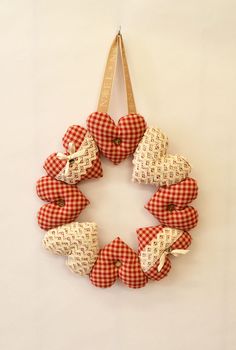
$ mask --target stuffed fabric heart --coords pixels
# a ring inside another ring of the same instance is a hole
[[[154,195],[145,206],[148,211],[155,216],[162,225],[182,230],[189,230],[196,226],[198,219],[198,214],[196,210],[192,207],[187,205],[190,203],[196,198],[198,193],[198,189],[197,184],[195,180],[191,178],[186,178],[186,179],[174,185],[167,187],[160,187]]]
[[[177,256],[188,253],[187,249],[190,245],[192,240],[190,234],[181,230],[179,230],[167,227],[157,226],[151,227],[141,228],[137,230],[139,245],[139,254],[141,266],[144,272],[148,278],[158,281],[163,278],[167,276],[171,268],[171,263],[167,256],[171,253],[173,256]]]
[[[96,112],[91,114],[88,118],[87,125],[89,131],[95,139],[98,146],[103,155],[110,160],[115,164],[118,164],[134,152],[144,133],[146,129],[146,123],[144,119],[141,115],[135,114],[131,114],[121,117],[118,122],[118,125],[116,126],[114,121],[109,115],[105,113]]]
[[[69,185],[54,179],[48,176],[43,176],[37,183],[36,188],[38,196],[43,200],[51,203],[43,205],[40,209],[38,213],[38,222],[40,227],[45,230],[48,230],[55,227],[74,221],[80,213],[89,203],[89,201],[75,185]]]
[[[90,279],[93,284],[98,287],[104,288],[111,287],[115,282],[118,277],[130,288],[139,288],[144,287],[147,282],[147,278],[141,269],[139,259],[136,253],[118,237],[109,244],[100,250],[99,256],[90,274]]]
[[[71,184],[75,184],[85,179],[102,177],[102,171],[101,162],[98,153],[99,151],[93,138],[87,130],[77,125],[74,125],[69,128],[63,138],[63,145],[66,150],[66,154],[60,153],[53,153],[47,158],[44,164],[44,168],[49,176],[53,177],[58,180]]]
[[[81,275],[89,274],[97,258],[99,250],[97,230],[97,224],[87,222],[83,223],[73,222],[68,224],[57,227],[50,230],[45,234],[43,241],[43,246],[49,251],[54,254],[59,255],[63,255],[68,256],[67,261],[67,265],[70,270]]]
[[[160,129],[154,128],[148,128],[138,146],[135,152],[133,161],[134,167],[133,169],[132,180],[139,183],[150,184],[154,184],[158,186],[168,186],[179,182],[187,177],[191,170],[189,163],[182,157],[183,156],[166,154],[167,150],[168,142],[167,136],[162,133]]]

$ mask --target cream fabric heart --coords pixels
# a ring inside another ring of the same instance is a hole
[[[173,155],[167,154],[168,140],[167,136],[158,128],[148,128],[138,146],[134,154],[133,164],[134,164],[132,180],[139,183],[150,184],[154,184],[158,186],[168,186],[179,182],[186,178],[191,171],[191,166],[184,157],[177,155]]]
[[[57,227],[50,230],[46,233],[43,239],[43,246],[49,251],[54,254],[59,255],[63,255],[68,256],[66,263],[70,270],[81,275],[89,274],[97,258],[99,251],[98,239],[97,230],[97,224],[87,222],[83,223],[73,222],[68,224]]]
[[[141,266],[144,272],[146,272],[155,265],[165,252],[168,254],[171,252],[170,248],[173,243],[176,242],[183,233],[183,231],[167,227],[163,227],[161,232],[160,232],[149,242],[146,245],[140,253],[140,260]],[[159,264],[162,263],[162,268],[164,264],[161,260]],[[157,271],[160,272],[161,268]]]

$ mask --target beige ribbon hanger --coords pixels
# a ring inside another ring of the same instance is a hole
[[[124,44],[122,36],[119,31],[112,43],[109,53],[106,65],[102,86],[99,99],[97,110],[98,112],[107,113],[108,111],[111,95],[116,68],[117,64],[118,50],[120,49],[122,61],[123,72],[126,89],[128,112],[129,114],[136,113],[136,108],[133,93],[131,81],[128,66],[125,50]]]

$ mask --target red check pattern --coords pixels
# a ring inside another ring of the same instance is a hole
[[[142,228],[138,229],[137,231],[139,246],[138,253],[140,254],[143,249],[147,245],[163,230],[163,226],[159,225],[158,226],[154,226]],[[159,260],[145,273],[148,278],[154,280],[158,281],[167,276],[171,268],[171,262],[169,258],[167,257],[163,266],[160,272],[159,273],[157,268],[159,264]],[[187,232],[183,232],[183,233],[171,246],[171,250],[178,249],[188,249],[192,241],[191,235]]]
[[[55,177],[57,176],[66,165],[66,160],[61,160],[57,157],[57,153],[55,152],[49,156],[46,160],[43,166],[48,176]],[[68,154],[67,151],[66,154]]]
[[[69,223],[75,220],[80,213],[89,203],[89,201],[76,186],[66,184],[60,181],[54,179],[48,176],[43,176],[37,183],[36,188],[38,196],[43,200],[49,203],[42,206],[38,213],[38,222],[40,227],[45,230],[48,230],[64,224]]]
[[[44,164],[44,168],[49,176],[54,177],[56,177],[66,165],[66,161],[65,160],[61,160],[57,157],[57,153],[52,153],[46,160]],[[94,178],[98,178],[103,176],[103,173],[100,159],[98,156],[92,163],[92,167],[88,168],[86,174],[81,176],[81,178],[78,182],[83,181],[81,180],[86,180]],[[68,155],[68,152],[64,153]]]
[[[111,287],[115,282],[117,278],[120,278],[124,284],[131,288],[139,288],[144,287],[148,280],[141,268],[138,256],[133,250],[118,237],[117,238],[100,250],[99,256],[90,274],[90,279],[93,284],[98,287],[104,288]]]
[[[186,178],[186,179],[176,184],[166,187],[160,187],[154,195],[145,206],[148,211],[157,218],[160,223],[165,226],[183,230],[189,230],[196,226],[198,219],[198,213],[196,209],[187,205],[190,203],[197,197],[198,192],[198,188],[197,184],[195,180],[191,178]]]
[[[69,143],[72,142],[75,144],[76,151],[79,149],[83,141],[87,131],[86,129],[78,125],[74,125],[69,127],[62,140],[63,141],[63,145],[66,151],[67,152],[64,153],[68,155],[68,151]],[[52,177],[56,177],[62,170],[66,165],[66,160],[60,160],[57,156],[56,152],[49,156],[46,160],[44,164],[44,168],[48,175]],[[92,167],[88,168],[86,174],[81,176],[81,179],[77,182],[87,179],[103,177],[103,173],[100,159],[98,153],[96,159],[92,163]]]
[[[119,163],[130,155],[133,154],[146,129],[146,123],[144,119],[141,115],[135,114],[131,114],[121,117],[118,122],[118,124],[116,127],[114,120],[106,113],[95,112],[91,114],[88,118],[87,125],[89,131],[94,138],[101,152],[104,156],[110,160],[115,164],[119,164]]]
[[[167,276],[170,271],[172,266],[171,263],[170,259],[167,257],[166,256],[165,262],[160,272],[158,272],[158,268],[159,260],[158,261],[147,273],[146,271],[146,276],[150,279],[152,280],[159,281],[165,277],[167,277]]]
[[[83,141],[87,131],[86,129],[78,125],[73,125],[68,128],[62,140],[63,144],[63,147],[68,151],[70,141],[71,143],[72,141],[75,145],[76,150],[78,150],[80,146]]]

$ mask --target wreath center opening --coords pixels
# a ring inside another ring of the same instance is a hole
[[[152,215],[148,215],[144,208],[144,203],[155,193],[155,188],[151,185],[141,186],[131,181],[132,169],[132,157],[129,157],[124,161],[118,165],[114,165],[109,161],[102,157],[103,177],[97,180],[91,180],[88,182],[81,182],[79,185],[80,190],[89,198],[90,204],[80,215],[78,221],[82,222],[87,221],[95,221],[98,225],[100,234],[99,239],[101,244],[104,245],[110,242],[118,236],[134,248],[137,248],[137,241],[136,232],[137,228],[157,224],[157,220]]]

